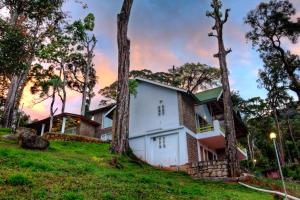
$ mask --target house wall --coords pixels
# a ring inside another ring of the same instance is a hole
[[[135,96],[131,95],[130,100],[130,104],[129,137],[134,137],[143,135],[149,132],[161,129],[165,129],[177,127],[179,126],[179,116],[178,107],[177,92],[173,90],[154,85],[149,83],[143,82],[139,82],[137,89],[137,95]],[[158,114],[158,107],[160,104],[160,100],[164,106],[165,114],[160,116]]]
[[[95,126],[94,126],[83,121],[80,122],[79,130],[79,134],[85,136],[91,137],[95,137]]]
[[[178,129],[172,130],[159,132],[148,135],[141,136],[129,139],[129,143],[131,148],[136,156],[142,160],[152,165],[157,166],[162,166],[166,167],[175,166],[182,166],[188,163],[187,144],[187,139],[184,127]],[[159,143],[159,138],[164,138],[165,147],[160,148],[158,147]]]
[[[183,125],[195,133],[196,132],[196,128],[195,111],[195,102],[193,98],[189,96],[183,94],[179,92],[177,93],[178,99],[178,103],[179,115],[180,125]]]

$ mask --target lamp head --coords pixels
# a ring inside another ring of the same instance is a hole
[[[270,134],[270,139],[276,139],[276,133],[272,132]]]

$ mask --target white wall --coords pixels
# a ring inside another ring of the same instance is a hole
[[[159,166],[181,165],[188,163],[188,156],[186,138],[186,128],[180,128],[176,130],[166,131],[138,137],[129,139],[129,143],[131,148],[133,152],[136,156],[150,164],[154,165]],[[164,137],[165,139],[166,148],[158,149],[157,147],[158,137]],[[156,137],[156,141],[152,140]]]
[[[165,129],[177,127],[179,126],[179,117],[178,104],[177,91],[165,88],[148,83],[139,81],[138,84],[136,98],[131,94],[130,101],[130,114],[129,137],[133,137],[137,136],[144,135],[148,132],[159,129]],[[165,114],[158,117],[158,107],[162,99],[165,110]]]

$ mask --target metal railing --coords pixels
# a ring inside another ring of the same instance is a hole
[[[209,124],[210,125],[204,126],[197,128],[197,133],[202,133],[207,132],[215,130],[214,129],[213,125]]]

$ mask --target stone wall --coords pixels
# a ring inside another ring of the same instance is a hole
[[[201,161],[199,162],[191,163],[189,168],[188,170],[188,174],[196,178],[224,178],[228,177],[227,161]]]
[[[197,139],[191,136],[190,134],[186,133],[187,141],[188,157],[188,162],[191,163],[197,163],[199,161],[198,158],[198,154]]]
[[[61,141],[77,141],[81,142],[96,143],[107,143],[100,140],[100,139],[89,137],[78,135],[69,135],[65,134],[51,133],[45,133],[43,136],[44,138],[48,140]]]
[[[180,124],[183,125],[189,129],[194,132],[196,132],[196,126],[195,115],[195,111],[194,104],[195,106],[195,101],[192,97],[187,95],[180,92],[178,92],[178,98],[179,116]]]

